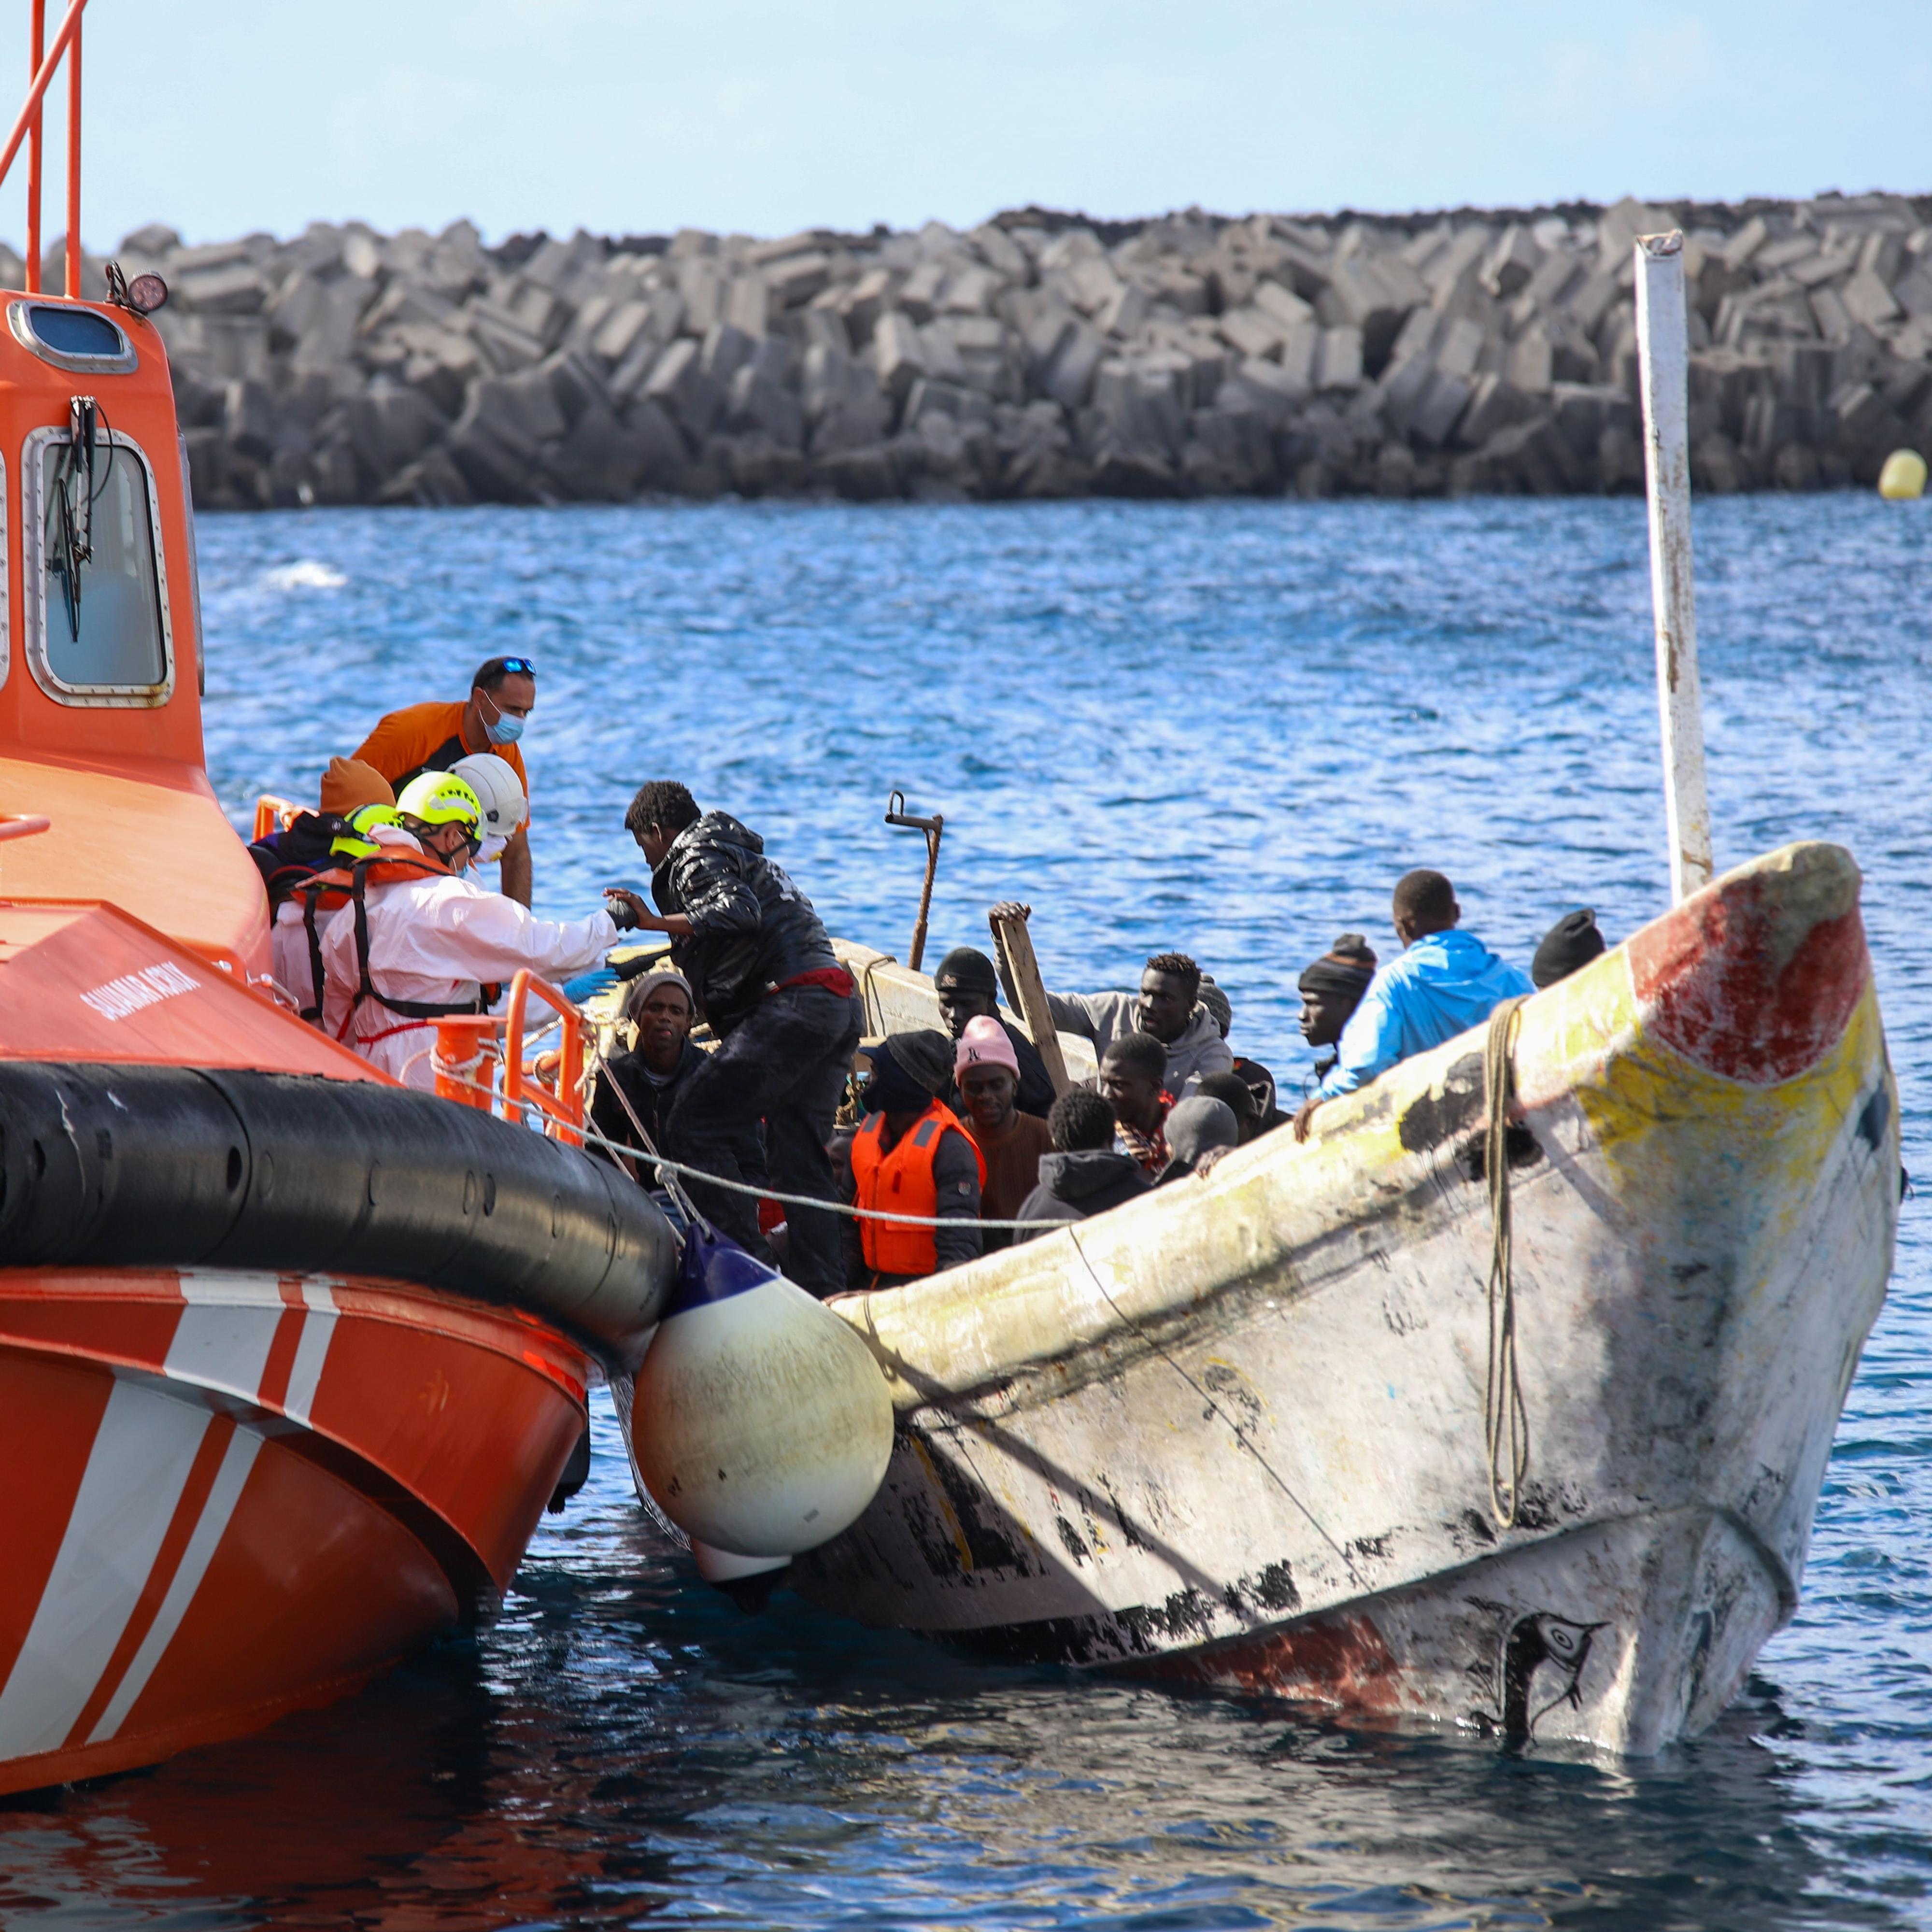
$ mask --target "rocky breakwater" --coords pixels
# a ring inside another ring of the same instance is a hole
[[[833,494],[856,499],[1192,494],[1615,491],[1642,488],[1630,245],[1636,233],[1678,225],[1687,231],[1694,482],[1706,491],[1869,483],[1892,448],[1932,448],[1932,200],[1870,196],[1730,206],[1640,205],[1401,218],[1175,216],[1115,224],[1028,209],[974,228],[786,237],[523,237],[488,248],[470,224],[384,236],[356,224],[190,248],[159,227],[127,237],[118,259],[167,278],[173,298],[164,313],[198,502],[209,506],[625,500],[644,494]]]

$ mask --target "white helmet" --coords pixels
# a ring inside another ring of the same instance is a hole
[[[500,856],[503,846],[522,823],[528,808],[524,791],[513,767],[496,754],[485,752],[466,755],[450,767],[451,773],[464,779],[476,793],[483,808],[483,819],[479,830],[483,847],[478,857],[486,863]]]

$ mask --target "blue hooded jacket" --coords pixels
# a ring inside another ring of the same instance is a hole
[[[1318,1094],[1326,1098],[1356,1090],[1403,1059],[1436,1047],[1484,1022],[1502,1000],[1533,991],[1528,976],[1492,954],[1472,934],[1451,929],[1424,937],[1377,971],[1340,1036],[1337,1061],[1322,1082]]]

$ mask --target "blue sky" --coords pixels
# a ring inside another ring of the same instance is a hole
[[[1118,217],[1196,203],[1222,212],[1520,204],[1565,199],[1932,189],[1932,10],[1927,0],[1582,6],[1332,0],[1322,5],[1140,0],[92,0],[86,44],[88,176],[82,230],[92,247],[156,218],[200,240],[358,216],[386,229],[471,217],[492,239],[520,228],[652,232],[686,225],[761,233],[940,218],[963,226],[1028,200]],[[10,0],[20,44],[0,67],[0,90],[17,100],[26,67],[25,0]],[[24,228],[19,172],[0,197],[0,235]]]

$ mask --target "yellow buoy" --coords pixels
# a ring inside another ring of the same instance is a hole
[[[1928,466],[1925,458],[1916,449],[1904,448],[1892,452],[1882,466],[1877,485],[1879,494],[1886,500],[1898,501],[1917,500],[1924,495],[1928,480]]]

